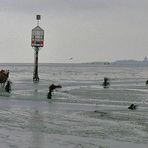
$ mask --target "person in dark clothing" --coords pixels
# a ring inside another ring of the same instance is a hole
[[[61,85],[57,85],[51,84],[49,87],[49,91],[47,95],[47,98],[50,99],[52,98],[52,92],[57,88],[62,88],[62,86]]]
[[[104,88],[108,88],[110,85],[109,78],[105,77],[104,76],[104,81],[102,85],[103,85]]]
[[[5,91],[9,93],[10,93],[11,89],[11,84],[12,82],[11,81],[7,81],[7,83],[5,87]]]
[[[137,107],[137,105],[131,104],[128,108],[128,109],[135,110]]]
[[[148,84],[148,80],[147,79],[145,83],[146,83],[147,86]]]

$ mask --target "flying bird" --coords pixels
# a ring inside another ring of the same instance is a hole
[[[70,60],[74,59],[72,58],[72,57],[68,59]]]

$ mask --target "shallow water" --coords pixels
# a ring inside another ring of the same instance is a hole
[[[1,64],[0,69],[10,69],[10,78],[13,83],[11,95],[1,91],[0,98],[0,147],[9,148],[59,148],[129,148],[147,148],[148,144],[148,88],[144,85],[148,77],[148,65],[117,65],[113,64],[109,65],[93,64],[39,64],[39,75],[40,79],[39,83],[32,83],[33,64]],[[62,88],[55,91],[51,100],[47,100],[48,86],[53,83],[62,85]],[[110,77],[111,87],[105,90],[101,85],[104,77]],[[137,110],[128,110],[128,106],[132,103],[138,105]]]

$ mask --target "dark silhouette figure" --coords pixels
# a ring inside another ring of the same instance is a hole
[[[137,107],[137,105],[131,104],[128,108],[128,109],[135,110]]]
[[[110,85],[110,84],[109,80],[110,82],[109,78],[105,77],[104,76],[104,81],[102,85],[103,85],[104,88],[108,88]]]
[[[49,91],[47,95],[47,98],[50,99],[52,98],[52,92],[57,88],[62,88],[62,86],[61,85],[57,85],[51,84],[49,87]]]
[[[148,80],[144,83],[146,83],[147,86],[148,84]]]
[[[6,86],[5,85],[5,81],[6,82],[9,76],[9,70],[2,70],[4,69],[0,70],[0,82],[2,87]]]
[[[5,87],[5,91],[9,93],[10,93],[11,89],[11,86],[12,82],[11,81],[7,81],[7,83]]]

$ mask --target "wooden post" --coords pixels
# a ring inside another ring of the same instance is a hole
[[[38,70],[38,55],[39,47],[35,47],[35,51],[34,64],[34,70],[33,77],[33,81],[37,81],[38,82],[39,81]]]

